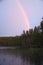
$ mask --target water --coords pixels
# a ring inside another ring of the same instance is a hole
[[[0,49],[0,65],[35,65],[35,63],[30,61],[30,58],[29,58],[27,53],[25,49],[25,51],[16,49],[12,48],[14,49],[4,49],[6,48],[2,49],[4,48]]]

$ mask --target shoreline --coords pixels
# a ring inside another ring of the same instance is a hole
[[[0,49],[0,50],[3,49],[15,49],[19,47],[12,47],[8,46],[10,47],[5,46],[1,46]]]

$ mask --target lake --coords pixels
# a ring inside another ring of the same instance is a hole
[[[0,65],[34,65],[36,64],[32,61],[30,59],[28,55],[29,55],[28,51],[25,49],[26,50],[20,49],[18,49],[10,47],[0,47]]]

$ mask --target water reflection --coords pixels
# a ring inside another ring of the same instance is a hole
[[[2,55],[4,54],[0,54],[0,65],[20,65],[21,64],[21,60],[19,56],[17,57],[14,55],[7,55],[9,54],[5,55],[6,54]]]
[[[43,65],[43,49],[35,49],[35,51],[34,52],[30,50],[26,49],[28,50],[24,49],[26,50],[22,53],[21,52],[22,56],[21,54],[24,65],[27,64],[25,65],[30,65],[28,64],[33,65]]]
[[[37,54],[37,57],[34,56],[34,60],[32,60],[33,56],[32,56],[31,60],[30,57],[31,55],[29,53],[26,49],[24,50],[19,49],[21,50],[17,49],[13,50],[15,49],[3,49],[5,50],[0,50],[0,65],[42,65],[40,61],[41,61],[39,56]],[[38,59],[37,60],[37,58],[38,58]],[[42,62],[43,64],[43,61]]]

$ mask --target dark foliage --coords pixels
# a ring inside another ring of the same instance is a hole
[[[22,36],[21,34],[21,36],[11,37],[0,37],[0,46],[16,46],[29,48],[31,47],[38,48],[36,47],[41,48],[43,47],[43,18],[40,24],[40,26],[36,27],[35,25],[34,29],[30,29],[29,32],[27,29],[26,33],[24,29]]]

